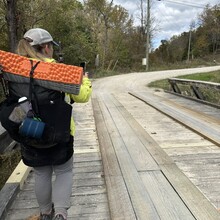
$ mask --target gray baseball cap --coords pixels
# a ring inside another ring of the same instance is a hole
[[[52,42],[54,45],[59,46],[59,44],[54,41],[53,40],[53,39],[49,32],[43,29],[39,28],[35,28],[28,30],[24,35],[24,39],[27,39],[29,42],[31,46],[38,45],[42,45],[40,44]]]

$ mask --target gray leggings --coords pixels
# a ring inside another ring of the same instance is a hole
[[[73,172],[73,157],[65,163],[60,165],[52,166],[34,167],[35,177],[35,192],[41,213],[47,213],[51,210],[52,202],[54,203],[55,213],[62,213],[67,216],[67,210],[70,206],[70,199],[72,190]],[[55,175],[55,179],[52,185],[52,177],[53,171]]]

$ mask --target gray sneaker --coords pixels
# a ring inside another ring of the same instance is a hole
[[[40,216],[40,220],[52,220],[54,216],[54,211],[55,213],[54,208],[54,204],[52,204],[52,209],[50,214],[42,214],[41,212]]]
[[[52,218],[51,214],[40,214],[40,220],[52,220]]]
[[[55,220],[65,220],[63,216],[64,215],[59,214],[57,215],[52,219]]]

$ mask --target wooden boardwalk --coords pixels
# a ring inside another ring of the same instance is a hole
[[[126,93],[119,94],[94,94],[92,101],[86,104],[74,104],[73,106],[77,129],[75,140],[74,173],[74,181],[72,197],[72,205],[69,211],[69,219],[86,220],[92,219],[96,220],[103,219],[159,220],[189,220],[193,219],[206,220],[220,220],[220,214],[217,210],[220,206],[220,174],[219,170],[220,150],[217,145],[158,111],[154,108]],[[37,202],[33,190],[33,173],[31,172],[22,190],[18,194],[7,215],[6,220],[25,220],[31,215],[38,212]],[[162,94],[162,98],[166,98],[166,94]]]

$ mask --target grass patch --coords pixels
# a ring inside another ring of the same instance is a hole
[[[16,149],[9,152],[2,154],[0,154],[0,177],[1,175],[0,182],[0,188],[1,190],[7,180],[10,176],[11,174],[14,170],[19,162],[20,162],[21,158],[20,150],[18,149]]]
[[[110,71],[104,70],[102,71],[98,71],[94,74],[92,74],[91,78],[98,78],[107,77],[117,75],[123,74],[120,72],[114,71]]]
[[[191,75],[184,75],[176,78],[181,78],[195,80],[207,81],[211,82],[220,83],[220,71],[215,71],[213,72],[203,73],[199,73]]]
[[[220,71],[215,71],[211,72],[205,73],[200,73],[189,75],[184,75],[176,77],[177,78],[193,80],[205,81],[210,82],[220,83]],[[205,101],[220,105],[220,90],[216,89],[211,89],[206,87],[203,87],[199,88],[200,92],[203,96]],[[164,90],[171,91],[171,87],[167,79],[163,79],[165,80],[160,80],[152,82],[146,86],[150,87],[159,88]],[[195,97],[195,94],[193,93],[191,88],[187,85],[183,85],[179,84],[178,86],[180,89],[183,95],[192,96],[190,97]]]
[[[220,83],[220,71],[214,71],[212,72],[204,73],[200,73],[189,75],[184,75],[176,77],[176,78],[187,79],[194,80],[207,81],[211,82]],[[150,87],[160,88],[166,90],[170,90],[170,86],[168,80],[166,79],[162,79],[164,80],[160,80],[149,83],[147,86]]]

